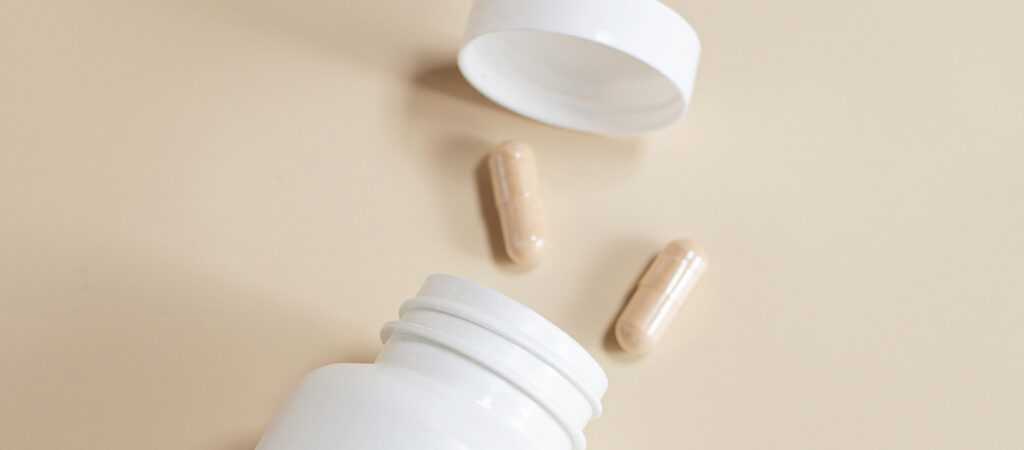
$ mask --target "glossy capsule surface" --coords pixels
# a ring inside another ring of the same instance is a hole
[[[548,244],[547,227],[535,155],[532,149],[526,144],[514,140],[500,145],[490,154],[488,162],[491,180],[506,251],[511,260],[520,265],[527,266],[536,265],[547,251]]]
[[[615,334],[620,347],[628,353],[640,355],[649,353],[665,332],[693,289],[707,269],[708,261],[705,251],[697,244],[688,240],[676,240],[668,244],[657,256],[640,280],[634,293],[621,313],[615,325]]]

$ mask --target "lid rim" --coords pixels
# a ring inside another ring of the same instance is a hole
[[[474,69],[469,68],[470,63],[465,62],[468,58],[466,51],[476,39],[466,42],[458,54],[457,64],[464,78],[475,89],[493,102],[507,109],[525,117],[550,125],[574,131],[612,136],[627,136],[664,129],[676,124],[682,120],[688,110],[689,100],[686,92],[680,88],[670,76],[652,65],[619,48],[601,43],[608,48],[634,58],[638,62],[648,67],[670,82],[676,89],[676,93],[681,100],[682,106],[679,112],[667,120],[654,122],[642,127],[620,127],[614,129],[610,127],[590,127],[567,121],[554,120],[529,109],[513,104],[494,92],[486,83],[481,82]],[[581,38],[578,36],[544,30],[510,29],[497,31],[529,31],[546,32],[568,37]]]

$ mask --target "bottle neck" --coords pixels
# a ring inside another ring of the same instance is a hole
[[[387,324],[382,331],[383,348],[377,360],[377,365],[407,369],[451,387],[460,395],[467,396],[485,412],[520,429],[540,448],[583,450],[586,446],[582,431],[587,422],[600,413],[600,399],[607,382],[602,371],[588,354],[567,335],[532,311],[495,291],[455,277],[436,275],[429,278],[417,297],[403,304],[400,321]]]
[[[486,424],[495,424],[485,432],[508,444],[508,448],[539,450],[566,450],[574,448],[572,437],[550,412],[534,399],[490,369],[434,340],[395,329],[374,363],[382,368],[402,370],[414,373],[433,386],[444,385],[444,399],[454,404],[463,404],[470,410],[469,414]]]

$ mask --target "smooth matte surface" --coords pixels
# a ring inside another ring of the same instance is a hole
[[[467,86],[453,66],[469,1],[22,1],[0,0],[0,408],[0,449],[250,449],[299,377],[328,362],[368,362],[379,348],[378,331],[431,272],[455,273],[493,287],[534,308],[573,335],[599,358],[611,379],[603,416],[586,428],[590,449],[1018,449],[1024,447],[1024,264],[1024,133],[1022,2],[780,0],[775,2],[671,1],[699,31],[705,48],[689,116],[677,127],[639,139],[606,139],[550,128],[495,107]],[[669,240],[689,236],[704,244],[714,264],[657,349],[644,360],[629,360],[605,349],[610,325],[648,262]],[[537,150],[553,243],[546,263],[526,273],[503,261],[483,159],[494,144],[518,137]]]

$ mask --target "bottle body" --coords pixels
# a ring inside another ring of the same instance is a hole
[[[422,450],[463,449],[526,450],[532,448],[521,436],[510,435],[507,427],[476,412],[479,406],[468,402],[457,392],[401,369],[382,367],[372,364],[335,364],[320,368],[306,376],[297,386],[257,446],[256,450],[387,450],[418,449]],[[505,439],[494,439],[503,433]]]
[[[374,364],[334,364],[315,370],[298,384],[257,445],[256,450],[585,450],[586,444],[581,428],[600,413],[600,398],[608,384],[603,372],[586,351],[559,329],[529,309],[492,290],[455,277],[436,275],[429,277],[417,297],[403,303],[399,321],[386,324],[380,335],[384,344]]]

